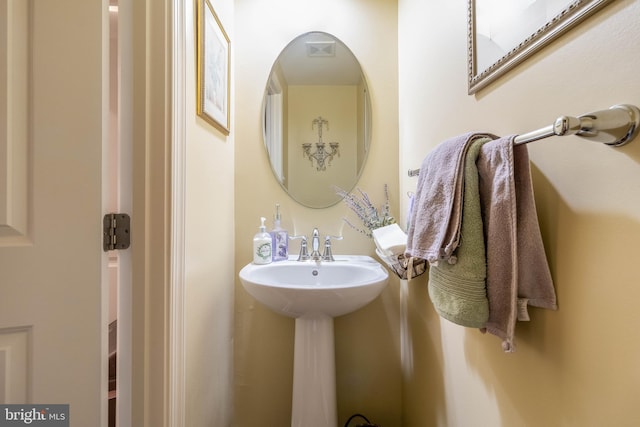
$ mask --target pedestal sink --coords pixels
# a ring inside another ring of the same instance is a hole
[[[238,273],[245,289],[260,302],[280,314],[295,318],[294,373],[293,380],[292,427],[334,427],[338,425],[336,404],[333,318],[352,312],[364,306],[376,298],[388,283],[388,272],[377,262],[369,256],[335,256],[335,262],[308,261],[298,262],[293,257],[286,261],[263,265],[248,264]]]

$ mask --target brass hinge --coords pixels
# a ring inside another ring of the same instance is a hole
[[[121,213],[112,213],[104,215],[103,224],[103,251],[126,249],[130,246],[130,219],[129,215]]]

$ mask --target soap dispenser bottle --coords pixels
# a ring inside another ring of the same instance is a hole
[[[259,232],[253,237],[253,264],[268,264],[272,262],[272,239],[270,234],[266,232],[266,228],[265,224],[266,218],[261,216],[261,224],[259,228]]]
[[[272,257],[273,261],[283,261],[288,259],[288,232],[281,227],[280,205],[276,203],[276,212],[274,218],[274,227],[270,233],[272,238]]]

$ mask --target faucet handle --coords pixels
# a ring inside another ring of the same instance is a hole
[[[335,236],[327,235],[325,238],[325,242],[324,251],[322,255],[322,260],[325,261],[335,261],[335,260],[332,254],[331,243],[331,239],[339,240],[343,240],[343,236]]]
[[[307,241],[307,237],[303,235],[298,235],[300,236],[289,236],[289,240],[296,240],[300,239],[301,240],[299,257],[298,256],[298,261],[305,261],[310,259],[310,255],[308,254]]]

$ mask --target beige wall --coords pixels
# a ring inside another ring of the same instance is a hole
[[[225,136],[205,121],[197,117],[195,109],[196,104],[194,2],[185,1],[186,37],[186,58],[186,131],[185,246],[185,320],[186,342],[185,360],[186,370],[186,426],[232,426],[233,324],[234,254],[234,201],[233,174],[235,124],[232,103],[231,130],[230,136]],[[230,39],[234,40],[233,0],[211,2]]]
[[[618,150],[572,137],[546,139],[529,145],[539,219],[559,301],[559,311],[532,309],[530,323],[519,323],[516,332],[517,353],[503,354],[498,339],[438,319],[427,297],[425,279],[412,282],[409,290],[408,331],[412,344],[412,364],[405,364],[403,426],[624,426],[639,425],[640,343],[638,338],[640,282],[637,257],[640,239],[640,139]],[[611,5],[475,96],[467,96],[466,73],[466,0],[445,2],[399,1],[399,27],[401,194],[414,189],[417,180],[406,177],[406,169],[419,167],[421,160],[440,140],[470,130],[485,130],[500,134],[522,133],[551,124],[558,115],[576,115],[622,103],[640,104],[640,26],[640,1],[621,1]]]
[[[340,218],[348,212],[342,203],[324,210],[305,208],[288,197],[273,177],[262,141],[260,114],[263,93],[271,67],[281,50],[294,38],[303,33],[314,30],[332,33],[348,46],[358,59],[368,80],[373,106],[372,142],[368,162],[358,185],[382,203],[384,182],[398,189],[397,65],[397,5],[395,0],[329,0],[322,3],[296,0],[241,0],[235,2],[235,36],[233,40],[236,58],[235,125],[236,160],[235,169],[236,273],[251,260],[252,238],[257,230],[260,216],[272,217],[275,203],[281,203],[284,224],[291,234],[309,234],[316,225],[323,234],[343,234],[345,239],[334,244],[335,253],[373,253],[373,243],[345,226]],[[349,415],[360,411],[385,426],[401,426],[401,377],[398,356],[398,340],[397,281],[393,281],[378,300],[358,312],[336,319],[336,353],[339,420],[344,423]],[[235,355],[235,427],[251,427],[261,425],[284,426],[290,424],[294,320],[271,313],[246,293],[236,280]],[[398,212],[398,194],[394,190],[391,195],[394,211]],[[293,244],[294,253],[299,245]]]

